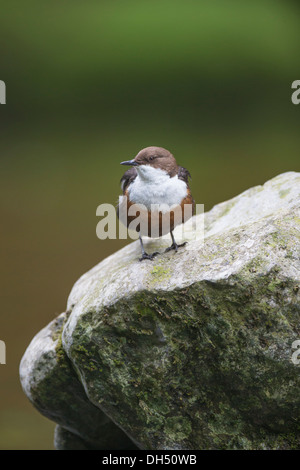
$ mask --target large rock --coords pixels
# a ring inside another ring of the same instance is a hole
[[[77,408],[69,426],[64,419],[64,405],[60,400],[59,413],[55,412],[57,399],[63,395],[65,382],[70,396],[76,389],[74,376],[86,394],[87,405],[99,412],[98,423],[106,416],[141,449],[281,449],[300,448],[300,391],[299,366],[292,361],[292,343],[300,337],[300,173],[289,172],[272,179],[263,186],[252,188],[231,200],[218,205],[204,215],[205,233],[204,244],[195,233],[188,245],[176,253],[170,252],[148,261],[139,262],[139,241],[132,243],[103,261],[77,281],[68,300],[69,315],[61,329],[59,354],[66,356],[67,372],[61,371],[61,381],[57,382],[56,392],[44,390],[46,398],[39,397],[39,374],[53,382],[43,361],[43,338],[38,348],[29,347],[22,360],[21,379],[26,393],[32,400],[32,388],[36,383],[34,403],[40,410],[39,400],[52,410],[50,417],[67,429],[65,435],[59,428],[56,434],[65,436],[61,440],[72,441],[69,433],[78,433],[78,423],[85,423],[85,412]],[[89,416],[86,435],[85,426],[79,437],[96,448],[103,424],[91,435]],[[165,239],[148,242],[147,250],[163,250]],[[194,220],[187,222],[187,230],[192,230]],[[198,215],[196,221],[201,222],[203,215]]]
[[[69,312],[60,315],[36,335],[28,347],[22,359],[20,366],[20,376],[24,391],[32,403],[43,415],[59,424],[56,429],[55,436],[55,442],[56,448],[65,450],[72,449],[132,449],[136,448],[128,437],[98,408],[89,401],[82,385],[75,374],[74,370],[61,345],[61,333]]]

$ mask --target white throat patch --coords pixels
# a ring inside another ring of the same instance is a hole
[[[177,175],[170,177],[166,171],[146,165],[141,165],[140,167],[136,167],[138,174],[134,181],[129,185],[128,190],[130,200],[134,203],[139,204],[143,204],[149,211],[151,208],[151,204],[164,205],[171,206],[175,204],[180,204],[182,200],[187,196],[187,186],[185,182],[179,179]]]

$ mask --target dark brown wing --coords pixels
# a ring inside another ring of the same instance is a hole
[[[187,179],[191,178],[191,176],[188,170],[185,168],[181,166],[179,166],[178,169],[178,178],[184,181],[187,185],[189,184],[189,180]]]
[[[127,192],[128,186],[134,181],[137,176],[137,170],[133,167],[132,167],[126,171],[122,177],[120,181],[121,187],[123,193],[123,197],[125,194],[128,198]],[[117,206],[117,216],[119,219],[119,209],[120,211],[119,204]]]
[[[193,198],[192,197],[191,192],[189,186],[189,178],[191,178],[190,172],[185,168],[180,166],[178,168],[178,178],[182,180],[187,184],[188,190],[188,195],[187,200],[183,201],[185,202],[183,203],[192,204],[193,208],[192,212],[194,216],[195,214],[195,202]]]
[[[132,183],[137,176],[137,170],[133,167],[132,167],[125,172],[120,181],[122,190],[124,194],[129,185]]]

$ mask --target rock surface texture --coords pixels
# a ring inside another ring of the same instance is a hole
[[[71,291],[66,313],[57,318],[33,339],[21,360],[20,373],[23,389],[37,409],[58,424],[55,435],[55,448],[102,449],[263,449],[300,449],[300,365],[293,361],[293,341],[300,339],[300,173],[290,172],[278,176],[263,185],[252,188],[185,223],[189,241],[188,246],[139,263],[139,241],[133,242],[103,261],[79,279]],[[147,251],[164,251],[166,240],[148,240]],[[205,238],[203,244],[193,229],[195,222],[205,225]]]

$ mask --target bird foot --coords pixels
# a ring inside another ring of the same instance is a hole
[[[176,253],[179,250],[177,249],[184,246],[188,243],[186,242],[185,242],[181,244],[174,243],[173,242],[171,246],[165,249],[165,253],[171,251],[171,250],[175,250]]]
[[[149,254],[145,252],[143,253],[141,258],[139,258],[139,261],[142,261],[146,259],[151,260],[153,260],[155,256],[156,256],[160,253],[159,252],[155,252],[151,254]]]

